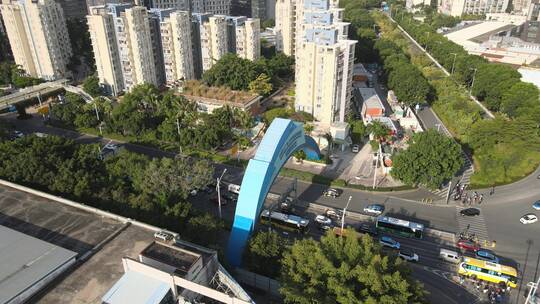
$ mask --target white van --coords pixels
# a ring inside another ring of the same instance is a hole
[[[233,184],[229,184],[228,187],[228,191],[234,193],[239,194],[240,192],[240,185]]]
[[[440,249],[440,251],[439,258],[448,262],[450,262],[456,264],[460,262],[462,260],[461,259],[460,255],[456,252],[451,250],[444,249]]]

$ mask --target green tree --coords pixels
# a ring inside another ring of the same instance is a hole
[[[91,95],[92,97],[96,97],[102,94],[102,91],[100,86],[98,77],[95,75],[91,75],[85,79],[83,83],[83,87],[84,91]]]
[[[146,192],[154,196],[165,205],[170,202],[175,202],[181,199],[186,199],[190,191],[194,189],[200,189],[209,184],[213,179],[213,168],[207,160],[197,160],[187,157],[178,157],[174,159],[165,158],[159,159],[153,159],[146,168],[142,183],[134,186],[141,192]]]
[[[517,82],[507,91],[503,93],[501,100],[501,112],[506,113],[509,117],[514,118],[518,116],[523,116],[528,114],[531,110],[540,106],[539,90],[534,84],[521,82]]]
[[[278,52],[266,62],[271,72],[268,76],[273,77],[275,76],[284,78],[289,76],[289,78],[294,76],[294,64],[295,64],[293,56],[288,56],[281,52]]]
[[[43,80],[38,78],[35,78],[28,76],[21,66],[15,65],[13,67],[12,65],[11,79],[11,83],[15,86],[19,88],[23,88],[39,84],[43,82]]]
[[[412,303],[426,303],[425,294],[421,284],[410,278],[410,270],[405,262],[393,255],[386,256],[382,254],[381,248],[368,236],[363,236],[359,239],[353,237],[339,238],[332,233],[328,233],[318,242],[312,239],[303,239],[295,242],[290,251],[285,253],[282,260],[281,287],[280,291],[286,303],[298,303],[302,304],[319,303],[364,303],[368,304],[385,303],[407,304]]]
[[[271,80],[265,73],[261,74],[254,80],[249,83],[249,89],[252,93],[263,96],[267,96],[271,93],[273,88],[272,85]]]
[[[367,134],[372,134],[374,139],[379,142],[386,141],[390,136],[390,129],[383,123],[377,120],[374,120],[367,125],[365,130]]]
[[[220,237],[221,230],[223,229],[223,224],[220,220],[213,216],[207,213],[195,216],[189,219],[188,223],[188,227],[186,235],[191,240],[196,243],[206,246],[213,244],[218,244]]]
[[[264,120],[268,126],[272,123],[274,119],[278,117],[283,118],[289,118],[293,112],[285,108],[275,108],[265,112],[263,115]]]
[[[12,80],[11,78],[13,66],[14,65],[12,62],[6,61],[4,62],[0,62],[0,85],[6,85],[11,84]]]
[[[304,150],[300,149],[301,150],[297,150],[293,155],[295,158],[301,162],[306,159],[307,156]]]
[[[411,185],[416,185],[421,184],[433,189],[438,187],[446,180],[452,178],[455,174],[463,165],[463,159],[460,145],[450,138],[443,135],[436,131],[431,129],[425,132],[417,133],[412,137],[411,145],[406,150],[399,153],[392,158],[393,162],[393,167],[391,171],[391,175],[405,183]]]
[[[311,132],[312,133],[314,129],[314,125],[310,123],[305,123],[304,126],[304,130],[305,134],[311,136]]]
[[[362,120],[355,120],[351,122],[350,121],[351,138],[353,142],[353,143],[357,144],[361,143],[368,133],[367,128],[364,124]]]
[[[333,152],[334,137],[328,132],[323,135],[327,142],[327,150],[325,156],[325,163],[330,163],[330,157]]]
[[[274,19],[266,19],[261,22],[261,27],[262,29],[271,28],[275,26],[275,22]]]
[[[479,100],[484,101],[490,110],[499,111],[502,97],[502,95],[506,92],[515,84],[519,81],[521,76],[518,71],[506,65],[488,64],[484,64],[478,68],[474,82],[472,92]]]
[[[249,269],[254,272],[260,274],[273,278],[279,277],[281,265],[280,262],[286,249],[287,241],[274,231],[262,231],[257,233],[250,239],[245,255],[245,261],[248,268]]]
[[[207,85],[214,86],[226,86],[234,90],[247,90],[251,81],[255,79],[260,74],[256,69],[255,63],[247,59],[240,58],[235,54],[227,54],[219,60],[208,70],[203,75],[203,80]]]

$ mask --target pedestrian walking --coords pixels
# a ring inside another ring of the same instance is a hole
[[[490,195],[493,195],[495,192],[495,185],[493,185],[490,191]]]

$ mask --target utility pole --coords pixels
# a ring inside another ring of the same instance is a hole
[[[470,95],[472,95],[472,90],[474,85],[476,72],[477,72],[477,68],[469,68],[473,70],[474,70],[472,81],[470,88],[470,92],[469,90]]]
[[[94,104],[94,108],[96,115],[96,117],[99,123],[100,120],[99,113],[97,107],[96,102],[94,99],[93,106]]]
[[[526,285],[530,288],[526,299],[525,304],[531,304],[536,303],[536,294],[538,287],[540,283],[540,277],[539,277],[536,283],[532,282],[530,282]]]
[[[380,156],[381,158],[381,151],[382,151],[381,147],[381,143],[379,140],[379,151],[377,153],[376,165],[374,170],[375,170],[374,174],[373,187],[371,188],[375,189],[376,187],[376,182],[377,172],[379,161]]]
[[[347,203],[344,209],[343,208],[343,212],[341,222],[341,230],[340,235],[343,236],[344,224],[344,222],[346,211],[352,199],[352,195],[351,197],[350,195]]]
[[[453,63],[452,66],[451,70],[451,74],[453,74],[455,65],[456,57],[457,57],[457,53],[452,53],[450,54],[454,55]]]
[[[452,181],[449,182],[449,183],[446,199],[446,203],[448,204],[452,188]]]
[[[220,220],[222,218],[221,203],[220,185],[222,177],[223,177],[227,170],[226,168],[225,168],[222,173],[220,177],[218,179],[217,177],[216,189],[217,187],[218,202],[218,206],[219,216]]]

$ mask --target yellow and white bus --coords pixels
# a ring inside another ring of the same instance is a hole
[[[468,257],[464,257],[462,262],[458,265],[458,273],[465,276],[474,277],[480,280],[496,283],[504,282],[505,283],[512,288],[516,288],[517,284],[517,272],[515,268],[508,266]]]

